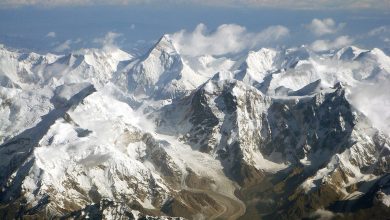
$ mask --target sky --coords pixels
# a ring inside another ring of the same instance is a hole
[[[164,34],[170,34],[177,43],[183,53],[187,53],[196,45],[200,52],[208,50],[214,55],[220,55],[264,47],[295,46],[306,45],[317,51],[332,49],[352,44],[367,48],[378,47],[387,51],[390,46],[390,0],[287,0],[283,1],[279,0],[172,0],[116,0],[110,1],[92,0],[3,0],[0,3],[0,43],[13,48],[42,52],[65,53],[78,48],[100,47],[107,43],[116,45],[125,50],[130,51],[136,48],[143,50],[155,42]]]
[[[341,8],[356,9],[390,9],[389,0],[109,0],[111,1],[103,0],[3,0],[0,3],[0,7],[7,8],[12,8],[26,6],[56,7],[63,6],[94,6],[98,5],[102,6],[113,5],[117,5],[121,6],[128,5],[144,5],[169,4],[171,5],[176,4],[199,5],[226,7],[257,7],[280,8],[311,9],[337,9]]]

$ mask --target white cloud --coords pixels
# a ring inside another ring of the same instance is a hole
[[[95,43],[101,44],[102,47],[105,48],[117,47],[115,43],[116,39],[121,36],[122,36],[122,34],[113,32],[109,32],[102,38],[96,38],[92,41]]]
[[[390,26],[381,26],[379,27],[374,29],[368,32],[368,35],[371,36],[386,35],[390,35]]]
[[[341,36],[332,41],[328,40],[317,40],[313,42],[310,46],[310,48],[314,51],[326,51],[328,50],[341,48],[352,44],[354,40],[348,36]]]
[[[388,25],[384,25],[386,26],[381,26],[372,30],[368,32],[367,36],[364,36],[373,41],[378,40],[382,41],[386,44],[390,46],[390,26]]]
[[[72,40],[66,40],[66,41],[60,44],[56,47],[54,49],[55,52],[62,52],[70,49],[72,47],[70,47],[72,43]]]
[[[367,84],[360,86],[356,87],[351,91],[351,95],[349,98],[352,104],[369,118],[375,127],[381,130],[390,135],[390,86],[390,79],[382,79],[380,83]]]
[[[53,7],[75,5],[114,5],[137,4],[154,4],[158,3],[167,4],[187,4],[208,5],[234,7],[268,7],[277,8],[300,9],[337,9],[341,8],[346,9],[389,9],[390,5],[387,0],[361,0],[357,1],[349,0],[323,0],[319,1],[307,0],[263,0],[112,0],[108,1],[100,0],[2,0],[0,3],[0,7],[17,7],[30,5],[48,7]]]
[[[49,32],[46,36],[46,37],[51,38],[55,38],[56,37],[56,33],[54,32]]]
[[[316,18],[312,20],[310,24],[306,25],[306,28],[310,30],[311,32],[317,36],[322,36],[328,34],[333,34],[337,32],[342,29],[345,25],[345,23],[342,23],[336,24],[336,22],[332,19],[331,18],[319,19]]]
[[[65,41],[64,42],[59,44],[53,49],[54,51],[59,53],[62,52],[67,51],[65,50],[69,50],[73,47],[70,47],[75,44],[78,44],[82,42],[82,39],[81,38],[77,38],[76,40],[69,39]]]
[[[133,30],[137,27],[136,26],[135,24],[131,24],[130,27],[131,30]]]
[[[199,24],[191,33],[186,30],[182,30],[172,35],[172,38],[176,48],[184,55],[199,55],[203,54],[218,55],[233,53],[237,53],[244,50],[266,45],[273,42],[274,43],[288,35],[290,30],[283,26],[272,26],[267,28],[260,32],[256,33],[248,32],[245,27],[234,24],[224,24],[220,26],[213,32],[208,32],[207,27],[203,24]]]

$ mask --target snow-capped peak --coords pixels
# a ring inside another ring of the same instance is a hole
[[[368,51],[359,48],[355,46],[347,46],[349,47],[345,47],[337,51],[335,55],[336,58],[342,60],[355,60],[361,53],[366,52]]]
[[[178,54],[178,52],[175,47],[170,36],[167,34],[166,34],[162,36],[158,41],[152,48],[148,56],[153,53],[160,53],[164,52],[170,54],[174,53]]]
[[[150,97],[158,99],[162,99],[173,98],[181,94],[184,94],[195,88],[207,80],[206,77],[196,73],[184,62],[182,58],[173,45],[169,35],[163,35],[160,39],[149,52],[143,57],[134,63],[129,64],[132,66],[126,74],[128,90],[132,92],[139,97]]]

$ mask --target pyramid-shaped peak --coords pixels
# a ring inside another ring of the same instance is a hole
[[[152,52],[156,50],[161,52],[163,51],[169,53],[177,53],[177,51],[173,44],[171,37],[167,34],[164,34],[158,41],[153,48],[151,52]]]

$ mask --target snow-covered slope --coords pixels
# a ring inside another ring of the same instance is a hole
[[[242,81],[250,85],[256,85],[263,82],[266,76],[278,69],[278,52],[272,49],[263,48],[258,51],[250,51],[243,61],[238,61],[239,66],[235,72],[235,76],[234,78]]]

